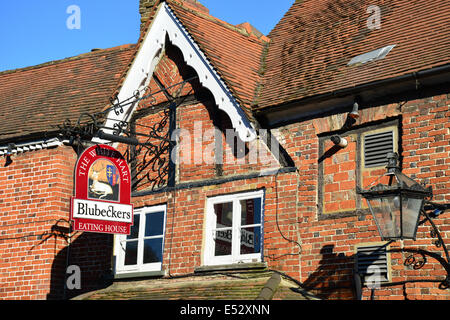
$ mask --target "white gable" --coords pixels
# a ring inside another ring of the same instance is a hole
[[[159,7],[148,31],[134,60],[117,97],[119,103],[128,99],[130,102],[123,108],[124,112],[117,115],[113,109],[109,112],[106,127],[113,128],[115,123],[119,121],[128,121],[137,105],[136,98],[129,99],[139,90],[141,97],[152,76],[155,68],[160,59],[160,55],[165,44],[166,34],[174,45],[178,47],[182,52],[186,63],[193,68],[198,74],[200,83],[211,91],[215,99],[218,108],[227,113],[231,120],[233,127],[244,142],[253,141],[256,137],[256,133],[252,125],[245,115],[241,107],[226,86],[195,42],[185,29],[172,11],[166,3],[162,3]],[[103,130],[107,133],[112,133],[112,130]],[[96,138],[96,142],[105,142]]]

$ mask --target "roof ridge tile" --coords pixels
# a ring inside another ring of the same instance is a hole
[[[121,45],[109,48],[101,49],[93,49],[92,51],[78,54],[78,55],[68,57],[60,59],[53,60],[37,64],[36,65],[19,68],[0,71],[0,76],[1,76],[18,72],[27,71],[40,68],[54,65],[79,59],[81,59],[95,55],[100,55],[108,52],[126,50],[132,49],[137,45],[133,44],[124,44],[126,45]]]
[[[254,28],[252,25],[247,22],[244,22],[237,25],[234,25],[230,23],[220,19],[208,13],[200,11],[195,10],[190,7],[186,7],[181,4],[177,0],[167,1],[168,6],[175,5],[189,12],[198,16],[199,17],[207,19],[212,22],[216,23],[230,30],[238,33],[249,38],[254,38],[261,42],[268,42],[271,40],[267,36],[263,35],[259,37],[243,24],[247,24]]]

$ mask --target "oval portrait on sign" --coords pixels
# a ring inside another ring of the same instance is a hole
[[[105,159],[97,159],[92,165],[89,170],[88,177],[88,198],[95,199],[115,201],[119,201],[120,185],[120,175],[118,170],[114,164],[110,161]]]

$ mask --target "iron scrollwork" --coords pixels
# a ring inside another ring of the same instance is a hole
[[[168,107],[162,110],[161,119],[157,122],[149,126],[144,126],[146,130],[146,140],[135,146],[128,146],[127,150],[124,155],[129,163],[132,176],[132,190],[135,191],[139,189],[150,189],[153,191],[160,189],[169,184],[173,177],[173,173],[170,158],[171,151],[173,147],[173,143],[171,140],[171,135],[173,131],[172,119],[174,115],[176,105],[172,102]],[[138,124],[134,123],[135,127]]]
[[[167,87],[160,85],[161,90],[152,93],[148,87],[144,87],[137,90],[127,99],[120,102],[116,95],[110,99],[110,107],[103,111],[91,114],[87,113],[82,113],[75,125],[68,119],[58,126],[60,138],[64,143],[73,147],[77,153],[80,153],[85,142],[91,142],[94,137],[98,137],[113,141],[128,144],[127,149],[124,155],[129,165],[132,176],[132,190],[145,189],[157,190],[165,186],[174,186],[175,166],[170,157],[176,142],[170,140],[176,126],[176,108],[188,95],[180,99],[179,94],[187,83],[197,78],[197,75],[180,82]],[[112,111],[118,116],[124,113],[124,107],[137,104],[148,114],[148,110],[162,110],[160,120],[150,125],[137,124],[136,120],[128,121],[107,118],[107,114]],[[165,93],[168,102],[157,105],[155,95],[159,93]],[[176,96],[171,96],[168,92],[168,88],[180,87]],[[112,127],[106,127],[104,124],[106,120],[114,120]],[[104,133],[103,128],[113,134]],[[135,130],[138,126],[144,130]],[[141,97],[143,92],[148,93]]]
[[[114,131],[113,129],[113,134],[118,136],[122,134],[122,133],[126,133],[126,130],[128,126],[128,123],[124,121],[120,121],[113,124]]]
[[[65,120],[62,125],[57,125],[62,139],[69,139],[68,145],[74,145],[76,141],[80,145],[80,141],[91,139],[96,133],[99,130],[98,119],[96,116],[88,113],[82,113],[79,117],[75,125],[74,126],[69,118]]]
[[[175,163],[171,160],[172,151],[175,146],[175,142],[171,139],[176,127],[176,110],[178,105],[182,103],[187,96],[181,97],[179,96],[184,87],[188,82],[197,78],[196,76],[165,88],[155,76],[155,80],[161,89],[160,91],[166,96],[168,102],[155,106],[156,100],[154,94],[148,95],[140,99],[140,110],[144,111],[142,118],[156,111],[160,116],[159,120],[148,126],[137,123],[141,116],[137,116],[131,124],[135,129],[139,126],[145,129],[145,134],[139,134],[147,139],[138,145],[129,145],[125,154],[131,170],[132,178],[132,191],[145,190],[157,191],[165,187],[173,187],[175,184]],[[180,87],[174,97],[169,93],[168,89],[178,86]],[[144,88],[147,93],[149,88]]]
[[[380,286],[385,287],[394,286],[407,283],[418,282],[439,282],[439,288],[443,290],[450,288],[450,262],[448,250],[438,229],[428,211],[436,213],[436,208],[440,208],[440,213],[444,212],[450,206],[436,204],[426,200],[426,204],[422,210],[421,213],[424,218],[418,224],[420,225],[428,222],[431,226],[430,234],[433,240],[433,244],[437,247],[442,249],[444,253],[444,258],[441,254],[418,248],[394,248],[387,250],[390,252],[400,252],[409,253],[404,260],[404,265],[413,269],[416,270],[422,269],[428,261],[427,257],[430,257],[439,262],[446,272],[446,276],[445,279],[414,279],[396,282],[385,283]]]
[[[404,262],[404,265],[408,267],[411,267],[416,270],[419,269],[420,269],[426,264],[427,260],[426,255],[422,252],[415,252],[409,255],[408,255]]]

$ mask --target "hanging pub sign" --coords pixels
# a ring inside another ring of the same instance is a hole
[[[82,153],[77,162],[75,169],[75,195],[71,200],[70,218],[73,222],[73,231],[79,231],[118,234],[130,234],[130,229],[133,223],[133,207],[131,203],[131,180],[129,168],[124,158],[120,152],[110,146],[101,144],[99,145],[91,146]]]

